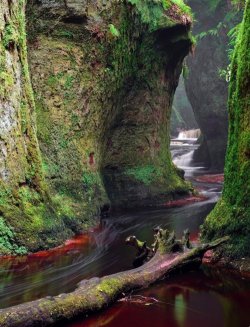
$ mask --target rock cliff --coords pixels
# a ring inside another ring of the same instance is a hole
[[[103,205],[110,202],[113,207],[157,205],[169,199],[189,192],[190,186],[184,182],[171,161],[169,149],[169,126],[172,101],[182,67],[182,62],[192,45],[189,33],[191,24],[188,6],[178,7],[173,1],[103,1],[59,1],[27,1],[26,13],[28,42],[28,58],[33,88],[31,88],[27,61],[25,29],[24,1],[19,1],[19,5],[7,1],[1,10],[1,27],[0,52],[3,64],[8,77],[1,91],[1,121],[4,127],[1,131],[1,171],[0,222],[4,226],[0,252],[5,253],[36,250],[57,245],[69,236],[86,228]],[[15,32],[12,37],[9,25],[13,25]],[[9,44],[5,39],[11,36]],[[22,21],[15,21],[16,17]]]
[[[229,63],[227,50],[229,41],[228,32],[238,21],[240,15],[234,14],[235,9],[232,9],[230,2],[224,1],[213,2],[218,5],[214,8],[209,1],[203,0],[190,0],[189,3],[195,15],[196,20],[193,31],[198,38],[196,48],[193,54],[188,57],[187,62],[189,72],[185,82],[188,97],[193,108],[196,120],[203,135],[200,148],[196,152],[194,156],[194,161],[203,161],[206,166],[216,171],[223,171],[224,166],[227,141],[228,123],[227,101],[228,93],[228,84],[225,77],[220,77],[220,70],[226,69]]]

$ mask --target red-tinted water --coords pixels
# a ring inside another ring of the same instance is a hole
[[[221,183],[221,185],[224,181],[224,174],[218,174],[214,175],[203,175],[196,178],[195,180],[199,182],[208,183]]]
[[[206,201],[207,199],[206,197],[201,195],[196,195],[198,196],[190,196],[185,198],[172,201],[169,201],[163,205],[166,207],[171,208],[175,207],[179,207],[190,204],[198,202]]]
[[[79,319],[78,321],[68,324],[62,325],[69,327],[97,327],[101,326],[114,327],[125,327],[129,326],[144,327],[151,327],[155,326],[160,327],[250,327],[250,287],[249,282],[243,280],[239,277],[233,276],[225,272],[223,274],[219,273],[213,276],[209,271],[205,272],[192,272],[161,283],[139,293],[140,297],[136,296],[125,302],[118,303],[109,309],[92,317]]]
[[[50,251],[45,251],[32,255],[20,258],[0,258],[0,308],[3,308],[49,295],[54,295],[72,291],[81,279],[108,274],[131,268],[131,263],[135,255],[124,243],[124,239],[129,235],[133,234],[142,240],[146,240],[150,245],[153,240],[152,228],[159,225],[176,231],[178,237],[180,237],[184,229],[189,228],[193,240],[197,237],[200,226],[217,201],[221,188],[220,180],[206,177],[198,181],[198,187],[203,189],[203,195],[207,200],[200,202],[190,201],[183,207],[129,212],[115,215],[104,221],[102,227],[85,234],[79,236],[68,242],[63,246]],[[213,269],[194,273],[184,274],[159,284],[139,293],[144,298],[133,297],[127,302],[118,303],[106,311],[89,318],[84,317],[76,322],[61,325],[65,327],[97,327],[101,326],[116,327],[130,326],[143,327],[151,326],[168,327],[250,327],[250,289],[249,280],[230,275],[228,272],[218,273]]]

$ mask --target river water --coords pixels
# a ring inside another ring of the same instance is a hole
[[[191,239],[196,239],[199,232],[199,227],[208,213],[212,210],[221,193],[222,184],[218,182],[198,182],[196,178],[208,173],[201,167],[192,167],[192,153],[196,147],[194,142],[173,142],[172,153],[174,162],[186,171],[186,175],[207,199],[206,201],[190,204],[183,207],[140,210],[118,213],[103,221],[99,227],[68,242],[64,246],[51,251],[44,252],[20,258],[10,258],[0,259],[0,308],[7,307],[43,297],[72,291],[80,280],[96,276],[102,276],[131,268],[131,263],[134,257],[134,252],[124,244],[124,239],[129,235],[136,235],[139,239],[144,240],[151,244],[153,240],[152,231],[153,227],[160,225],[176,231],[177,236],[181,236],[182,230],[189,228],[191,235]],[[157,284],[149,289],[133,294],[130,300],[126,302],[119,302],[106,311],[96,315],[63,325],[69,327],[129,326],[190,327],[250,327],[250,280],[245,279],[241,276],[225,271],[205,267],[198,271],[187,273]]]

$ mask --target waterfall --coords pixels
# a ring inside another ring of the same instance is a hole
[[[189,152],[184,154],[173,159],[174,164],[178,167],[185,170],[191,167],[191,163],[193,158],[194,150],[193,150]]]
[[[179,140],[194,139],[198,139],[200,137],[201,133],[200,129],[191,129],[193,130],[182,131],[179,133],[178,138]]]
[[[198,136],[200,132],[200,130],[192,130],[190,131],[184,131],[180,133],[179,137],[171,142],[171,151],[173,163],[179,168],[185,171],[185,176],[188,177],[192,177],[197,171],[198,170],[205,168],[194,164],[193,159],[194,153],[197,149],[199,146],[196,141]],[[181,138],[181,137],[186,137],[182,139]],[[185,138],[188,137],[190,138]]]

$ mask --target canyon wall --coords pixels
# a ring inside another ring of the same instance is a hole
[[[172,110],[171,123],[171,136],[176,137],[177,137],[180,131],[183,130],[188,130],[197,129],[198,127],[194,114],[193,109],[188,99],[186,92],[184,78],[182,75],[175,93]]]
[[[94,208],[102,201],[111,201],[113,207],[123,207],[155,205],[178,193],[187,192],[189,186],[183,183],[171,161],[169,150],[169,124],[172,101],[182,67],[183,59],[191,47],[191,42],[189,36],[190,20],[187,15],[181,16],[181,10],[174,5],[164,9],[161,1],[128,1],[125,6],[115,2],[100,1],[84,7],[76,4],[81,2],[66,2],[66,5],[58,1],[52,4],[48,1],[36,2],[29,9],[28,17],[32,17],[35,24],[31,22],[29,49],[32,78],[36,96],[38,129],[38,136],[47,173],[47,177],[55,188],[70,197],[79,197],[80,202]],[[71,192],[77,190],[77,195]]]
[[[51,208],[44,203],[49,202],[43,174],[41,166],[41,158],[37,141],[35,119],[35,106],[28,68],[25,27],[25,18],[24,13],[25,5],[24,1],[18,1],[12,2],[5,0],[1,2],[0,13],[0,227],[0,253],[16,252],[21,254],[26,251],[23,243],[28,243],[31,248],[34,241],[32,234],[36,224],[45,224],[45,220],[41,221],[39,217],[53,214],[50,209]],[[24,224],[26,224],[26,230],[22,229]],[[31,236],[27,237],[28,230]]]
[[[38,0],[27,2],[28,58],[33,88],[31,86],[27,61],[24,6],[25,2],[6,2],[0,12],[1,22],[0,57],[4,69],[0,76],[3,81],[0,91],[1,147],[0,167],[1,179],[0,210],[1,235],[0,254],[23,253],[51,247],[62,243],[66,238],[87,228],[105,205],[110,204],[114,207],[149,206],[161,204],[170,199],[190,192],[190,185],[184,182],[171,160],[169,149],[169,129],[172,101],[182,67],[182,62],[192,45],[189,33],[191,24],[189,10],[185,5],[180,8],[170,1],[83,1]]]
[[[229,41],[228,32],[237,22],[237,15],[233,13],[237,9],[232,9],[230,2],[224,1],[217,1],[217,6],[213,7],[209,1],[203,0],[190,0],[188,2],[194,13],[196,21],[193,28],[194,35],[198,36],[196,48],[193,54],[188,57],[187,62],[189,72],[185,82],[188,97],[193,108],[196,120],[202,132],[203,136],[201,140],[201,145],[194,155],[194,161],[201,161],[209,168],[216,171],[223,171],[224,166],[227,141],[228,123],[227,101],[228,95],[228,84],[224,76],[220,78],[220,70],[226,70],[229,63],[227,50]]]
[[[213,211],[207,218],[203,228],[203,236],[210,239],[215,238],[220,235],[228,235],[231,237],[230,244],[226,249],[226,255],[240,258],[249,257],[250,249],[249,235],[250,231],[250,128],[250,109],[249,111],[250,97],[249,93],[250,85],[250,69],[249,65],[250,59],[249,49],[250,41],[249,29],[250,23],[250,1],[246,1],[244,18],[239,31],[231,67],[231,77],[229,91],[229,134],[225,170],[225,182],[222,199],[218,203]]]

